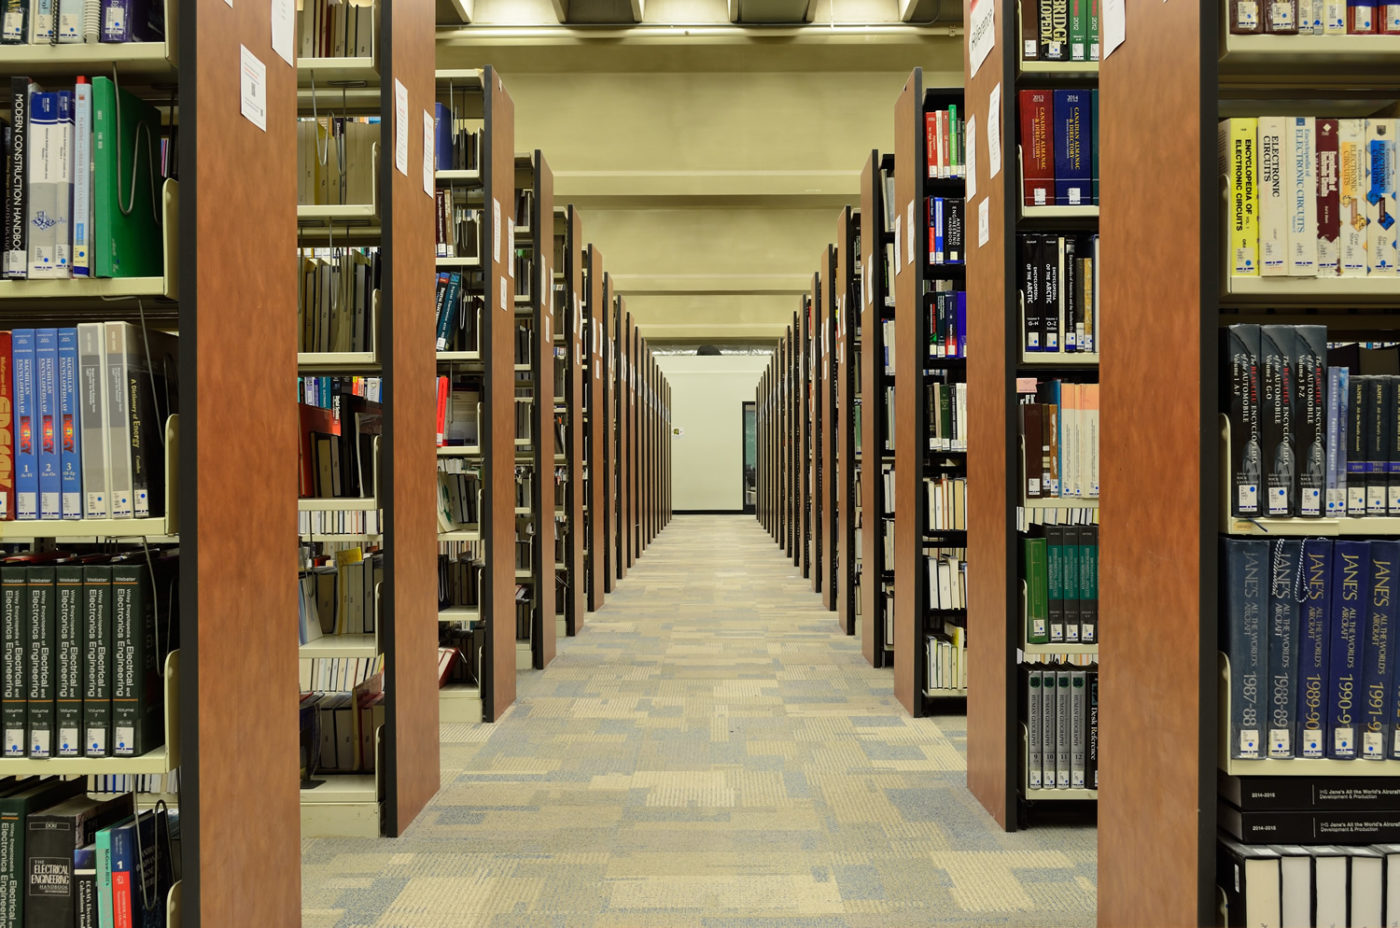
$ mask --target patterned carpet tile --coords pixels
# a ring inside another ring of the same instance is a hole
[[[876,926],[1088,926],[1094,922],[1095,836],[1092,828],[1042,827],[1010,834],[1001,831],[964,788],[966,721],[959,715],[910,720],[893,699],[889,671],[870,668],[809,587],[753,519],[733,517],[676,517],[578,637],[563,642],[549,669],[520,675],[518,703],[497,725],[443,725],[443,789],[400,840],[308,839],[302,843],[305,928],[739,928],[872,928]]]

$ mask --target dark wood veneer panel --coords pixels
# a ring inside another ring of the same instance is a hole
[[[608,455],[606,368],[606,292],[602,253],[591,243],[588,247],[588,296],[589,340],[583,349],[589,353],[589,453],[588,457],[589,479],[589,611],[596,611],[602,607],[606,590],[611,590],[611,582],[606,578],[607,546]]]
[[[489,675],[483,693],[488,722],[497,720],[514,701],[516,693],[516,665],[514,471],[515,456],[514,349],[514,259],[507,240],[492,241],[493,229],[498,225],[503,240],[515,207],[514,108],[497,72],[487,68],[487,149],[482,158],[490,164],[487,191],[490,211],[501,210],[500,224],[490,217],[483,222],[483,241],[490,254],[490,276],[487,282],[486,316],[490,321],[485,327],[490,352],[486,360],[489,414],[488,428],[487,517],[486,556],[490,578],[488,602]]]
[[[181,740],[185,747],[185,897],[188,924],[298,925],[301,908],[296,704],[297,654],[287,620],[298,610],[292,579],[297,567],[296,411],[288,393],[296,372],[296,282],[291,260],[296,248],[295,72],[271,49],[267,6],[198,0],[184,8],[183,151],[182,234],[206,246],[184,248],[187,263],[180,278],[181,366],[186,395],[180,494],[186,558],[181,592],[183,657]],[[265,133],[239,113],[240,44],[255,54],[267,68]]]
[[[1007,699],[1011,643],[1008,639],[1009,554],[1012,550],[1008,484],[1018,479],[1019,465],[1007,458],[1009,386],[1007,363],[1007,250],[1002,244],[1015,232],[1006,222],[1006,187],[1016,185],[1015,135],[1003,131],[1013,120],[1017,98],[1012,83],[1003,80],[1004,53],[1008,47],[1007,16],[1016,19],[1015,6],[998,0],[995,19],[1002,36],[966,87],[967,112],[983,127],[989,126],[988,97],[995,84],[1002,84],[1002,173],[989,179],[986,128],[971,142],[977,145],[978,191],[989,203],[988,245],[978,246],[975,229],[977,205],[971,203],[967,262],[969,350],[968,367],[968,562],[977,579],[969,585],[968,634],[969,697],[968,702],[968,787],[1002,827],[1012,827],[1013,784],[1008,769],[1017,762],[1007,749],[1017,710]]]
[[[436,368],[430,307],[434,300],[433,197],[424,194],[420,167],[422,163],[422,112],[433,112],[434,88],[431,32],[436,11],[431,0],[394,0],[388,9],[391,73],[384,77],[385,94],[393,95],[393,80],[400,80],[409,92],[409,175],[388,170],[391,185],[388,246],[391,251],[389,313],[380,328],[391,326],[389,375],[386,379],[392,462],[380,462],[391,496],[385,546],[390,563],[386,585],[391,640],[386,643],[387,749],[392,754],[384,828],[389,835],[401,833],[439,788],[439,699],[437,687],[436,464],[433,385]]]
[[[1202,421],[1214,421],[1202,407],[1202,386],[1214,373],[1202,369],[1202,233],[1214,229],[1215,216],[1202,216],[1202,183],[1215,192],[1214,164],[1201,162],[1214,138],[1202,138],[1201,96],[1202,38],[1219,23],[1201,20],[1201,4],[1165,4],[1135,6],[1132,32],[1152,41],[1126,41],[1101,67],[1101,248],[1105,258],[1102,279],[1102,393],[1100,606],[1107,630],[1101,645],[1101,768],[1098,898],[1098,924],[1158,926],[1197,924],[1199,892],[1211,892],[1212,878],[1198,884],[1199,841],[1213,842],[1214,748],[1202,749],[1202,693],[1214,694],[1213,679],[1202,680],[1201,653],[1214,651],[1214,631],[1202,617],[1202,562],[1215,556],[1213,547],[1203,551],[1200,513],[1217,506],[1215,494],[1202,495],[1202,445],[1215,440]],[[1142,119],[1143,87],[1152,87],[1152,118]],[[1143,398],[1163,395],[1166,386],[1171,396],[1144,415]]]
[[[555,657],[557,632],[556,611],[555,436],[554,421],[555,375],[553,330],[554,310],[554,196],[552,172],[542,154],[535,152],[535,198],[532,233],[535,245],[537,283],[531,289],[536,293],[535,400],[536,465],[534,502],[536,530],[534,558],[535,598],[533,657],[536,668],[544,668]]]
[[[883,360],[879,353],[880,308],[873,304],[874,275],[879,273],[875,256],[880,254],[882,225],[876,193],[880,182],[878,153],[872,153],[861,174],[861,253],[857,258],[861,263],[865,286],[860,287],[861,297],[860,391],[862,400],[861,472],[860,505],[862,510],[861,551],[863,560],[859,595],[861,651],[871,666],[878,666],[883,644],[876,619],[881,591],[881,578],[878,570],[881,520],[878,496],[882,454],[878,434]]]
[[[915,678],[915,651],[919,646],[918,596],[915,589],[923,574],[921,534],[918,519],[924,495],[920,480],[924,443],[921,438],[922,371],[926,365],[927,339],[920,339],[919,310],[920,271],[928,249],[912,246],[916,261],[906,262],[910,251],[905,242],[917,242],[918,223],[895,234],[894,281],[896,339],[889,349],[895,356],[895,500],[904,504],[895,508],[893,647],[894,696],[913,715],[920,715],[920,688]],[[921,73],[916,70],[907,80],[894,108],[895,142],[895,214],[897,231],[907,217],[923,218],[922,203],[915,203],[920,188],[922,120],[920,116],[923,96]]]
[[[587,607],[584,548],[590,543],[584,532],[584,475],[586,464],[584,449],[585,419],[583,402],[584,390],[584,369],[588,348],[584,341],[584,316],[582,261],[582,222],[578,211],[571,205],[568,209],[566,241],[565,297],[567,301],[565,345],[569,353],[567,396],[568,419],[567,450],[569,489],[567,493],[568,577],[566,620],[568,634],[575,635],[585,625]]]
[[[837,610],[839,627],[848,634],[854,633],[854,599],[851,593],[854,564],[853,550],[855,507],[853,488],[855,453],[852,428],[855,400],[850,367],[854,325],[849,315],[853,308],[847,305],[853,262],[849,244],[850,207],[843,207],[838,215],[835,242],[835,289],[834,293],[837,395],[836,400],[836,510],[837,514],[836,541]]]

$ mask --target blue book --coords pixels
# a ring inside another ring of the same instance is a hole
[[[15,483],[17,519],[34,520],[39,518],[39,502],[38,458],[35,440],[36,428],[35,365],[35,331],[31,329],[14,329],[12,337],[14,381],[13,390],[15,409]]]
[[[435,105],[434,117],[435,139],[435,158],[436,170],[444,171],[453,169],[454,163],[452,146],[453,130],[450,110],[447,105],[438,101]]]
[[[437,352],[446,350],[459,317],[461,297],[461,283],[462,277],[459,272],[453,272],[447,275],[447,284],[444,291],[443,308],[438,320],[435,345]]]
[[[1297,740],[1296,755],[1306,758],[1321,758],[1325,755],[1327,708],[1327,682],[1329,666],[1330,599],[1330,574],[1332,566],[1332,542],[1326,539],[1313,538],[1303,541],[1303,599],[1300,609],[1297,690]]]
[[[1290,758],[1294,752],[1292,740],[1295,720],[1298,661],[1296,651],[1299,634],[1299,601],[1302,597],[1301,540],[1292,539],[1273,542],[1269,603],[1268,634],[1267,706],[1268,754],[1269,758]]]
[[[1393,645],[1390,633],[1394,628],[1396,620],[1396,575],[1400,568],[1400,541],[1376,540],[1370,542],[1369,606],[1363,626],[1361,724],[1360,756],[1366,759],[1384,760],[1388,752],[1390,736]]]
[[[967,304],[965,290],[956,291],[957,349],[957,357],[964,358],[968,355],[966,342],[967,334],[967,320],[966,316]]]
[[[1053,120],[1056,204],[1064,206],[1088,205],[1092,202],[1090,145],[1091,141],[1091,98],[1088,90],[1054,90]]]
[[[1261,697],[1264,691],[1263,678],[1267,669],[1264,651],[1265,612],[1268,600],[1269,542],[1261,540],[1226,538],[1224,542],[1226,569],[1226,609],[1225,638],[1230,665],[1230,756],[1239,759],[1258,759],[1264,756],[1262,748],[1265,722]]]
[[[35,329],[35,380],[37,419],[37,442],[40,519],[57,519],[61,517],[61,491],[60,458],[57,437],[59,416],[58,383],[58,338],[56,328]]]
[[[1332,606],[1328,698],[1328,735],[1327,754],[1329,758],[1348,760],[1356,758],[1362,661],[1361,620],[1369,600],[1366,594],[1370,571],[1368,543],[1363,541],[1339,541],[1333,544]]]
[[[931,240],[931,263],[936,265],[945,263],[946,257],[944,230],[944,203],[943,198],[935,197],[929,199],[929,228]],[[898,255],[895,262],[898,263]]]
[[[60,506],[62,519],[81,519],[83,515],[82,496],[82,460],[80,444],[79,411],[80,401],[78,379],[78,347],[77,328],[58,329],[59,452],[61,497]]]

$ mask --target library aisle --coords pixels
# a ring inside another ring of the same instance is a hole
[[[542,672],[521,675],[518,701],[496,725],[443,725],[442,789],[400,840],[314,839],[304,840],[304,928],[536,926],[762,926],[768,928],[888,926],[1091,925],[1095,917],[1095,834],[1093,829],[1048,826],[1005,834],[965,789],[965,720],[962,716],[910,719],[894,699],[890,674],[863,661],[858,638],[839,633],[835,618],[757,522],[747,516],[677,516],[576,639],[561,640],[558,658]]]

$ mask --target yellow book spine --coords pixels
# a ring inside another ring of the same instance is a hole
[[[1257,155],[1258,119],[1253,117],[1237,118],[1222,121],[1219,132],[1220,160],[1227,191],[1227,213],[1225,225],[1227,232],[1227,258],[1231,276],[1259,276],[1259,237],[1257,181]]]

